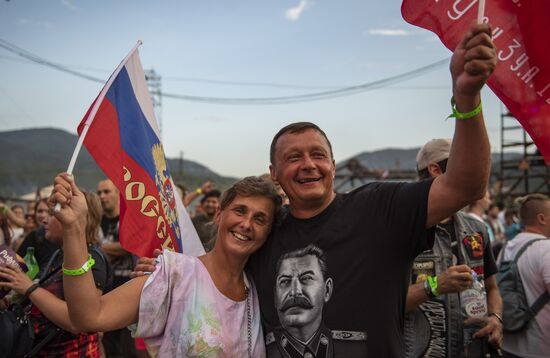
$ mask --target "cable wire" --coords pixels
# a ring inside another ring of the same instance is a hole
[[[273,105],[297,103],[316,101],[348,96],[389,86],[393,84],[413,78],[435,70],[448,63],[449,57],[416,69],[400,74],[379,80],[358,85],[345,87],[332,90],[300,95],[274,97],[252,98],[235,98],[215,97],[199,96],[161,92],[160,96],[168,98],[204,103],[228,105]],[[51,62],[41,57],[14,45],[0,38],[0,47],[36,63],[53,68],[72,75],[99,83],[105,83],[105,80],[95,77],[70,69],[65,66]],[[205,81],[216,82],[220,83],[228,81],[203,80]],[[278,84],[272,84],[274,87]]]

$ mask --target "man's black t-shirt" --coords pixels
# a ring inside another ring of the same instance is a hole
[[[433,244],[433,231],[425,229],[430,181],[412,183],[372,183],[346,194],[338,194],[328,208],[313,218],[302,220],[288,215],[279,227],[274,228],[267,242],[250,260],[247,269],[257,285],[266,338],[268,357],[306,356],[363,357],[389,357],[401,357],[403,353],[402,332],[406,297],[412,260],[420,253]],[[322,319],[306,319],[314,310],[321,311]],[[316,286],[311,284],[320,276],[325,283]],[[317,330],[313,336],[301,333]],[[324,266],[324,272],[319,273],[319,266]]]

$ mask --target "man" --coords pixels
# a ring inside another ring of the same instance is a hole
[[[337,344],[345,341],[343,337],[339,340],[333,340],[333,336],[338,337],[338,332],[332,332],[322,323],[322,314],[325,303],[329,301],[332,294],[333,282],[327,275],[326,256],[322,250],[313,244],[302,249],[285,254],[279,259],[276,269],[277,273],[276,284],[274,291],[275,305],[282,328],[268,334],[266,338],[266,343],[269,356],[274,357],[292,357],[297,355],[301,356],[322,357],[348,357],[351,349],[360,348],[366,355],[366,337],[363,333],[363,346]],[[360,336],[355,334],[354,339]],[[355,339],[352,343],[359,341]]]
[[[216,213],[219,209],[221,192],[214,189],[206,192],[200,202],[202,213],[195,216],[192,220],[194,226],[206,252],[210,251],[213,247],[215,243],[215,233],[216,231],[213,222]]]
[[[314,244],[324,251],[330,264],[327,276],[333,279],[331,299],[323,305],[322,322],[349,338],[356,332],[366,332],[368,357],[375,358],[403,357],[403,331],[404,311],[411,264],[414,258],[433,244],[433,232],[427,230],[469,203],[481,198],[485,192],[490,170],[490,147],[480,108],[480,91],[496,65],[496,55],[489,25],[472,25],[451,59],[455,116],[465,118],[456,121],[455,134],[446,172],[432,181],[413,183],[372,183],[345,195],[336,195],[333,189],[335,165],[331,144],[324,132],[313,123],[295,123],[282,128],[273,139],[270,152],[270,172],[273,180],[279,183],[289,199],[289,213],[280,226],[273,228],[271,236],[260,250],[250,258],[247,270],[253,277],[258,291],[266,341],[272,331],[284,329],[277,313],[273,291],[276,286],[277,262],[285,254]],[[151,260],[145,260],[135,271],[151,271]],[[359,354],[349,353],[348,358],[365,357],[364,352]],[[303,357],[312,357],[308,351]]]
[[[502,302],[496,282],[497,269],[492,252],[486,225],[465,213],[458,212],[438,223],[435,229],[435,239],[434,246],[417,257],[413,265],[412,280],[413,284],[409,286],[406,305],[407,317],[405,325],[405,337],[407,357],[463,357],[466,350],[470,357],[482,357],[488,350],[485,338],[495,347],[499,347],[502,339]],[[473,340],[468,338],[468,333],[464,333],[464,316],[461,310],[460,294],[472,285],[472,274],[474,270],[485,287],[487,298],[480,306],[487,306],[488,316],[478,323],[479,327],[471,328],[476,331]],[[416,160],[419,180],[439,177],[445,173],[451,147],[451,139],[435,139],[426,143],[419,151]],[[430,279],[435,283],[437,295],[433,293],[429,284]]]
[[[123,284],[129,280],[131,271],[134,265],[134,258],[132,254],[123,249],[119,241],[119,237],[118,233],[119,227],[120,203],[119,190],[110,179],[106,179],[99,182],[97,188],[97,193],[100,199],[103,210],[103,215],[101,221],[101,226],[103,237],[101,248],[107,255],[111,264],[113,271],[113,289]],[[121,329],[105,333],[103,340],[105,351],[107,357],[137,357],[134,342],[128,329]]]
[[[455,134],[446,172],[431,181],[412,183],[372,183],[345,195],[336,195],[333,190],[335,167],[331,145],[325,133],[313,123],[295,123],[280,130],[273,139],[270,152],[272,178],[280,184],[290,200],[289,214],[280,226],[274,229],[271,237],[258,253],[251,258],[248,268],[257,284],[266,334],[283,327],[275,308],[273,290],[276,285],[276,262],[285,254],[307,246],[313,243],[324,251],[330,263],[328,276],[334,281],[331,299],[323,306],[323,322],[333,330],[348,332],[367,332],[368,357],[401,357],[403,353],[402,331],[409,272],[413,259],[432,244],[432,234],[426,230],[457,211],[465,205],[478,199],[485,193],[489,175],[490,147],[480,111],[480,90],[496,65],[496,57],[488,25],[474,25],[455,51],[451,64],[454,100],[459,112],[472,112],[465,116],[470,119],[456,121]]]
[[[519,212],[520,221],[524,229],[512,240],[505,245],[502,256],[499,261],[513,260],[522,247],[534,239],[545,239],[531,244],[522,255],[518,261],[518,268],[523,284],[528,304],[530,308],[538,298],[545,292],[550,293],[550,239],[550,200],[547,196],[540,194],[531,194],[519,200],[520,207]],[[505,357],[520,357],[541,358],[550,356],[550,304],[548,301],[534,318],[525,330],[514,334],[504,333],[503,348]]]

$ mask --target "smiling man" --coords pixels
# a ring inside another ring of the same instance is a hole
[[[330,300],[323,304],[321,315],[323,324],[330,328],[335,348],[339,341],[365,340],[369,357],[402,357],[404,312],[410,269],[414,258],[433,244],[433,231],[428,229],[469,203],[481,198],[485,192],[490,170],[490,147],[481,111],[480,91],[496,65],[496,55],[489,25],[473,25],[455,51],[450,65],[453,82],[453,113],[457,117],[453,142],[446,173],[432,180],[410,183],[370,183],[347,194],[334,194],[333,187],[335,164],[331,145],[327,136],[317,125],[307,122],[295,123],[282,128],[272,140],[270,155],[272,179],[280,184],[290,200],[289,213],[281,225],[273,230],[270,239],[250,260],[248,269],[257,284],[266,338],[268,357],[276,357],[272,345],[288,346],[288,336],[277,334],[281,329],[293,337],[297,328],[289,325],[291,316],[279,314],[282,307],[273,293],[277,288],[280,268],[276,263],[285,255],[313,244],[325,252],[328,272],[325,276],[332,279]],[[344,348],[340,351],[334,350],[332,357],[366,357],[367,353]],[[281,352],[283,357],[314,357],[310,351]],[[304,343],[309,344],[312,336],[308,334]],[[303,314],[292,317],[298,323]]]

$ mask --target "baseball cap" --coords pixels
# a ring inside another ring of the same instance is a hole
[[[420,171],[427,168],[430,163],[437,163],[449,157],[452,140],[448,138],[439,138],[437,139],[433,139],[427,142],[419,151],[416,157],[417,170]]]

